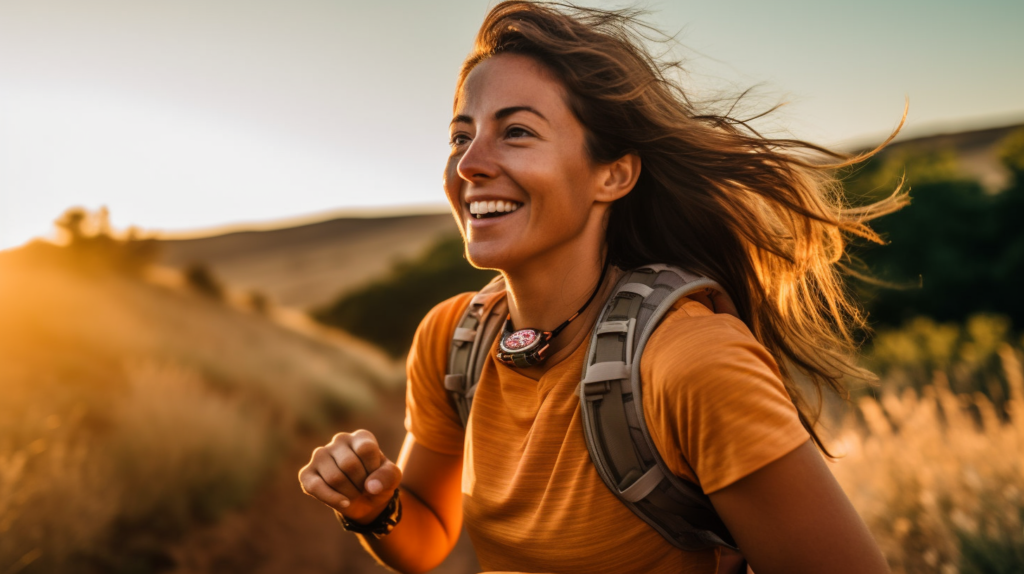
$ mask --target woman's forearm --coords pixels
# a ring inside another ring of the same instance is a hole
[[[429,571],[441,563],[451,551],[459,537],[461,526],[453,532],[448,532],[436,514],[409,490],[400,487],[400,498],[402,506],[402,517],[391,533],[380,539],[370,535],[357,534],[363,547],[380,562],[395,570],[405,573],[416,573]]]

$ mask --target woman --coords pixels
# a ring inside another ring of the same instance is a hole
[[[467,431],[443,388],[449,342],[473,294],[459,295],[435,307],[421,323],[408,358],[407,437],[396,464],[388,460],[367,430],[338,434],[299,472],[303,489],[335,510],[348,529],[375,532],[361,535],[365,548],[399,572],[425,572],[440,563],[456,543],[464,518],[484,569],[551,572],[717,572],[735,564],[720,547],[690,553],[672,546],[622,504],[601,481],[588,456],[580,426],[576,387],[588,339],[604,300],[625,271],[647,263],[669,263],[716,280],[731,295],[739,316],[714,312],[714,304],[700,297],[682,298],[656,329],[641,360],[644,416],[658,450],[674,474],[700,484],[752,568],[759,573],[888,572],[880,551],[823,462],[811,412],[794,381],[799,374],[813,389],[839,388],[843,375],[866,376],[853,364],[853,329],[865,327],[861,313],[845,293],[837,267],[848,233],[879,240],[864,223],[905,203],[903,194],[857,209],[843,207],[831,170],[854,161],[826,166],[815,160],[836,154],[802,142],[765,139],[727,115],[698,112],[643,46],[631,14],[516,1],[501,3],[490,12],[459,75],[444,186],[473,266],[499,270],[505,280],[510,327],[557,331],[540,361],[508,365],[491,353],[482,370]]]

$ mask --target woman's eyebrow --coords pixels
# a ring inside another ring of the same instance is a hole
[[[500,109],[494,115],[495,119],[499,120],[518,112],[525,111],[536,115],[545,121],[549,123],[546,117],[537,110],[529,106],[523,105],[518,106],[513,106]]]
[[[512,106],[503,108],[494,113],[494,119],[500,120],[518,112],[528,112],[534,114],[542,119],[546,122],[550,123],[544,115],[537,110],[529,106],[523,105],[518,106]],[[450,125],[457,123],[464,123],[472,125],[474,121],[472,117],[467,115],[456,115],[450,123]]]

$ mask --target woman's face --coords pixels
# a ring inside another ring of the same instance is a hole
[[[589,158],[585,146],[585,130],[567,106],[562,84],[532,58],[507,53],[482,61],[469,74],[457,96],[455,117],[450,127],[451,149],[444,176],[445,191],[467,247],[467,257],[475,266],[509,271],[545,254],[578,247],[581,240],[599,241],[600,235],[593,233],[597,203],[601,170]]]

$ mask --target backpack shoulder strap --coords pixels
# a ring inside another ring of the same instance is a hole
[[[735,549],[734,540],[699,486],[674,475],[660,456],[652,440],[644,419],[640,375],[640,357],[649,338],[662,317],[680,297],[705,291],[717,311],[736,314],[736,308],[723,289],[713,281],[672,266],[649,265],[626,273],[605,305],[594,328],[578,391],[585,437],[592,459],[603,481],[622,502],[677,548],[694,550],[717,546]]]
[[[455,406],[463,426],[467,425],[472,400],[486,355],[498,335],[508,311],[503,278],[500,274],[473,297],[457,324],[450,347],[449,358],[444,385]]]
[[[643,413],[639,367],[641,352],[661,318],[680,297],[706,291],[716,311],[739,315],[728,294],[714,281],[668,265],[649,265],[626,273],[605,305],[593,330],[578,391],[585,437],[592,461],[603,481],[623,503],[673,545],[684,550],[697,550],[719,545],[736,551],[734,540],[699,486],[675,476],[660,457],[647,429]],[[500,330],[508,311],[504,283],[500,275],[472,298],[452,337],[445,385],[464,427],[467,423],[473,397],[485,358]]]

